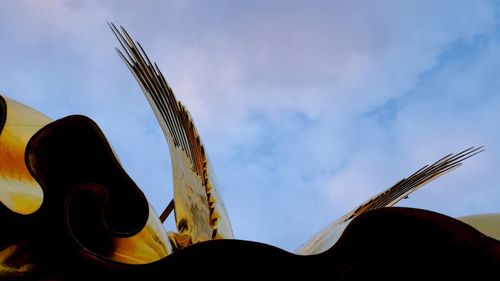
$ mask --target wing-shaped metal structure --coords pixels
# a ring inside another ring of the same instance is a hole
[[[158,67],[149,60],[139,43],[134,41],[121,26],[119,31],[111,22],[110,26],[123,48],[123,52],[116,49],[133,74],[140,85],[158,120],[169,145],[173,171],[174,191],[174,206],[176,223],[179,234],[170,233],[170,237],[175,247],[180,249],[191,244],[213,239],[227,239],[234,238],[229,218],[221,198],[215,186],[207,156],[203,145],[189,113],[186,109],[175,97],[172,91]]]
[[[383,192],[378,194],[326,227],[301,246],[296,252],[302,255],[308,255],[320,253],[332,247],[336,242],[352,219],[359,215],[368,211],[380,208],[393,206],[401,200],[427,183],[461,166],[463,161],[483,151],[483,147],[475,148],[471,147],[455,155],[449,154],[430,165],[426,165],[408,177],[402,180]]]
[[[482,215],[462,218],[463,222],[434,212],[410,208],[391,207],[426,183],[462,165],[464,160],[482,151],[483,147],[467,149],[455,155],[449,154],[433,164],[426,166],[361,205],[324,229],[298,250],[299,255],[262,243],[234,239],[228,216],[215,185],[211,168],[204,148],[189,112],[175,97],[158,67],[149,60],[139,43],[134,42],[123,28],[109,24],[123,48],[119,53],[139,83],[157,118],[168,142],[173,169],[174,197],[160,217],[156,214],[142,191],[127,174],[98,125],[87,116],[73,115],[54,121],[35,110],[0,95],[0,280],[154,280],[159,278],[188,276],[192,279],[206,279],[217,268],[230,268],[218,275],[219,279],[234,279],[232,271],[249,278],[260,278],[278,275],[285,279],[307,276],[312,279],[354,280],[371,279],[398,280],[412,269],[412,277],[423,279],[431,276],[441,279],[482,279],[500,274],[499,214]],[[174,209],[178,232],[166,232],[161,222]]]

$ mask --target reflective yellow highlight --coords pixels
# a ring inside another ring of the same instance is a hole
[[[30,175],[25,165],[24,156],[26,145],[33,134],[51,121],[48,117],[37,111],[19,103],[5,98],[7,109],[5,125],[0,135],[0,200],[6,207],[15,212],[21,214],[31,214],[39,208],[43,199],[43,193],[41,188],[35,180]]]
[[[166,233],[157,215],[151,207],[150,208],[149,217],[146,226],[137,234],[131,237],[125,238],[114,238],[115,251],[111,259],[120,262],[130,264],[144,264],[156,261],[172,253],[172,247],[169,241]]]
[[[14,244],[9,246],[8,246],[0,251],[0,279],[5,278],[16,276],[17,277],[22,277],[22,274],[31,271],[34,267],[34,265],[26,262],[20,265],[16,266],[9,265],[6,261],[15,254],[19,251],[19,247]]]
[[[186,154],[180,147],[171,146],[170,150],[172,161],[174,189],[175,215],[179,234],[190,236],[193,244],[204,241],[211,240],[212,230],[210,223],[210,213],[208,207],[207,193],[202,183],[202,179],[192,170],[190,162]]]

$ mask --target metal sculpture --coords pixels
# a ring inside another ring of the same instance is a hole
[[[163,276],[185,276],[199,278],[233,279],[224,266],[250,277],[260,277],[266,274],[278,274],[282,277],[325,277],[336,280],[371,278],[399,279],[412,267],[412,277],[424,277],[434,271],[434,277],[485,277],[500,271],[499,216],[482,216],[462,219],[478,229],[457,220],[431,211],[391,207],[426,183],[462,165],[464,160],[482,151],[482,147],[467,149],[457,154],[447,155],[433,164],[424,167],[366,202],[317,234],[294,254],[267,244],[234,239],[227,212],[216,188],[207,155],[188,111],[175,97],[158,67],[149,60],[139,43],[134,42],[125,30],[109,24],[123,48],[118,52],[139,83],[159,122],[169,146],[172,163],[174,196],[160,216],[156,214],[139,188],[125,172],[98,125],[85,116],[75,115],[52,121],[42,114],[7,98],[0,98],[0,279],[19,280],[87,280],[91,278],[128,280],[159,279]],[[178,231],[164,231],[162,223],[173,210]]]

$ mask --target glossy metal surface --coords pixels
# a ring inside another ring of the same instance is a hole
[[[286,279],[306,276],[310,279],[355,280],[374,279],[399,280],[409,275],[423,279],[431,276],[436,279],[481,278],[500,275],[500,244],[498,240],[500,215],[484,215],[462,218],[468,225],[450,217],[424,210],[390,207],[424,184],[461,165],[462,161],[482,150],[472,148],[455,155],[449,155],[417,172],[369,200],[328,227],[308,242],[297,255],[267,244],[234,239],[229,219],[221,198],[217,192],[208,158],[189,113],[175,98],[159,69],[152,65],[140,46],[135,44],[124,30],[119,31],[110,25],[126,51],[123,58],[139,82],[159,121],[169,144],[173,166],[174,192],[174,207],[178,232],[165,232],[160,220],[139,188],[122,168],[110,145],[96,124],[88,117],[75,115],[51,122],[44,115],[20,104],[0,97],[0,202],[0,280],[151,280],[178,276],[205,279],[215,273],[221,279],[235,278],[224,271],[227,267],[248,278],[279,276]],[[481,230],[487,237],[469,225]]]
[[[125,238],[114,238],[113,243],[115,248],[110,257],[112,260],[129,264],[145,264],[153,262],[165,257],[173,252],[172,247],[165,231],[154,210],[150,206],[149,216],[148,220],[144,228],[137,234],[131,237]]]
[[[463,161],[483,151],[483,147],[476,148],[472,147],[456,154],[449,154],[430,165],[425,166],[408,177],[396,183],[395,185],[371,198],[353,210],[349,212],[323,229],[300,247],[295,253],[303,255],[317,254],[327,250],[335,244],[347,226],[355,217],[368,211],[380,208],[393,206],[398,202],[427,183],[461,166]]]
[[[139,83],[159,122],[169,146],[172,163],[175,211],[176,224],[179,235],[171,235],[173,239],[182,237],[177,245],[185,245],[190,240],[187,244],[196,243],[213,239],[229,239],[234,238],[229,218],[221,197],[216,188],[213,178],[213,174],[205,150],[190,114],[182,104],[177,101],[171,89],[157,66],[152,64],[140,45],[133,40],[124,29],[119,30],[111,23],[110,26],[123,48],[123,54],[119,49],[118,52]]]
[[[500,241],[500,214],[496,213],[494,214],[482,214],[460,217],[457,219],[463,222],[472,226],[484,234]]]
[[[1,130],[0,137],[0,202],[6,207],[5,213],[0,215],[0,219],[5,220],[6,216],[18,214],[27,216],[28,221],[32,216],[39,216],[37,212],[41,206],[44,199],[44,193],[40,185],[29,172],[25,162],[25,151],[28,143],[36,132],[52,121],[47,116],[31,108],[13,100],[0,96],[0,125]],[[149,216],[143,229],[136,234],[129,237],[112,237],[109,244],[113,251],[99,251],[95,253],[103,258],[108,258],[112,260],[130,264],[141,264],[154,262],[168,255],[172,250],[168,237],[155,211],[149,206]],[[10,242],[4,239],[0,243],[0,274],[18,274],[29,272],[34,265],[30,263],[22,264],[16,267],[7,265],[12,256],[31,255],[16,239]],[[29,241],[33,239],[28,233],[20,233],[18,237],[27,236],[24,241]]]
[[[33,134],[51,121],[47,116],[35,110],[10,99],[0,96],[2,115],[5,118],[3,128],[0,133],[0,202],[13,212],[25,215],[30,214],[37,210],[42,203],[43,197],[42,189],[29,173],[25,164],[25,151],[26,145]]]

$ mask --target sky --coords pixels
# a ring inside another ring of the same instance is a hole
[[[499,1],[454,0],[404,1],[225,1],[221,0],[121,1],[6,0],[0,2],[0,93],[39,110],[55,120],[72,114],[84,114],[97,122],[116,151],[125,169],[145,193],[156,210],[160,213],[172,197],[172,180],[168,147],[153,113],[135,80],[114,50],[118,44],[107,24],[108,20],[124,26],[158,64],[176,95],[190,110],[210,158],[221,194],[231,219],[236,238],[264,242],[292,251],[325,226],[367,199],[417,170],[449,153],[458,152],[468,147],[485,145],[486,151],[466,161],[463,167],[423,187],[398,205],[431,210],[455,217],[474,214],[500,212],[500,8]],[[173,230],[172,223],[167,223],[166,228]]]

